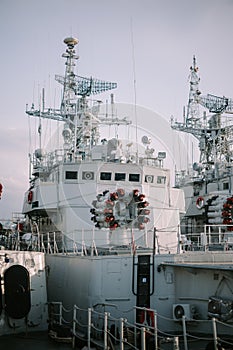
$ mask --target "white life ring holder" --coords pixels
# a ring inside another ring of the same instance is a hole
[[[204,198],[200,196],[200,197],[197,198],[196,202],[196,206],[198,209],[202,209],[204,205]]]

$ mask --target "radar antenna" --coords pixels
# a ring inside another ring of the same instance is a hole
[[[197,98],[197,102],[208,109],[210,113],[222,113],[224,112],[229,113],[233,113],[233,100],[225,97],[219,97],[211,94],[207,94],[207,96],[199,96],[201,97]]]
[[[99,93],[114,89],[117,87],[117,84],[115,83],[104,81],[98,79],[81,77],[82,76],[76,76],[75,79],[72,79],[72,83],[68,86],[74,91],[75,94],[83,97],[93,95],[99,94]],[[56,80],[64,86],[66,85],[66,82],[64,77],[57,75],[56,76]]]

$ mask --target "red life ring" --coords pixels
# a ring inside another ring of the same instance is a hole
[[[3,186],[0,182],[0,200],[1,198],[3,188]]]
[[[204,205],[204,198],[200,196],[200,197],[197,198],[196,202],[196,206],[198,209],[202,209]]]
[[[136,189],[129,193],[125,193],[124,189],[121,188],[111,193],[107,189],[100,194],[96,196],[97,200],[94,200],[92,203],[94,207],[89,210],[94,215],[91,219],[95,224],[96,227],[101,228],[108,228],[112,231],[119,227],[129,227],[131,224],[131,227],[136,227],[142,230],[145,228],[145,224],[149,223],[149,218],[145,216],[150,215],[150,210],[148,209],[149,203],[145,199],[145,195],[141,193]],[[125,212],[127,211],[127,209],[129,213],[129,217],[125,221],[126,216]]]
[[[27,199],[29,204],[31,204],[33,199],[33,193],[34,192],[30,191],[28,193],[28,198]]]

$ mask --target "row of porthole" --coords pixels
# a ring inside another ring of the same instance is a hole
[[[77,180],[78,178],[78,172],[76,171],[66,171],[65,175],[65,179],[68,180]],[[82,180],[94,180],[94,172],[90,171],[83,171],[82,174]],[[101,172],[100,175],[100,180],[109,181],[113,180],[112,179],[112,173],[110,172]],[[115,181],[125,181],[126,179],[126,173],[115,173]],[[139,182],[140,180],[140,174],[129,174],[129,181],[134,182]],[[151,176],[151,180],[148,176],[148,181],[146,182],[152,182],[153,180],[153,176]]]
[[[83,171],[82,174],[82,180],[94,180],[94,172],[90,171]],[[112,176],[112,172],[101,172],[100,175],[100,180],[107,181],[111,181]],[[77,180],[77,171],[66,171],[66,180]],[[140,174],[129,174],[129,181],[132,182],[139,182],[140,180]],[[126,173],[115,173],[115,181],[125,181],[126,175]],[[154,181],[154,176],[152,175],[146,175],[145,178],[145,182],[148,183],[153,183]],[[160,184],[165,184],[166,180],[166,176],[158,176],[157,179],[157,183]],[[30,190],[28,193],[28,197],[27,199],[29,204],[31,204],[33,200],[33,191]]]
[[[90,171],[83,171],[82,174],[82,180],[94,180],[94,172]],[[65,176],[66,180],[77,180],[78,175],[76,171],[67,171]],[[100,175],[100,180],[105,181],[111,181],[112,179],[112,173],[110,172],[101,172]],[[133,182],[140,182],[140,174],[130,173],[128,176],[128,181]],[[126,173],[115,173],[114,176],[114,180],[117,181],[125,181],[126,179]],[[157,184],[165,184],[166,180],[166,176],[157,176]],[[152,175],[145,175],[145,182],[148,183],[154,183],[154,176]]]

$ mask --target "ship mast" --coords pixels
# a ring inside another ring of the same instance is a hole
[[[74,38],[67,38],[63,41],[67,46],[66,52],[61,56],[66,59],[66,66],[65,75],[64,79],[62,76],[56,75],[55,79],[63,85],[63,96],[61,104],[61,113],[63,114],[63,118],[67,118],[73,119],[73,117],[76,113],[76,106],[74,86],[75,86],[75,76],[74,69],[76,64],[75,62],[79,57],[75,53],[74,46],[78,44],[78,40]]]
[[[30,116],[52,119],[64,122],[64,128],[62,133],[64,141],[63,149],[68,154],[74,154],[86,159],[90,156],[90,150],[92,146],[98,144],[99,140],[99,128],[100,124],[114,125],[128,125],[131,123],[126,118],[120,119],[114,116],[110,118],[103,118],[98,115],[101,101],[92,102],[96,105],[89,106],[87,96],[94,95],[117,88],[117,84],[112,82],[104,81],[90,77],[90,78],[81,77],[75,74],[76,61],[80,58],[76,54],[75,47],[78,43],[78,39],[69,37],[64,40],[64,42],[67,46],[65,53],[61,56],[66,59],[65,66],[65,76],[56,75],[55,78],[63,87],[62,101],[61,104],[60,109],[46,108],[43,103],[43,109],[36,110],[33,103],[30,110],[26,109],[26,113]]]
[[[205,96],[200,93],[199,86],[200,79],[198,73],[198,68],[196,64],[196,59],[194,56],[193,60],[193,64],[190,68],[190,82],[189,97],[186,116],[185,114],[183,123],[172,120],[171,127],[176,130],[192,134],[199,142],[200,157],[199,161],[206,170],[215,169],[223,162],[228,163],[233,155],[233,151],[232,147],[233,141],[233,126],[229,124],[229,117],[225,113],[233,113],[233,100],[223,97],[219,97],[209,94]],[[200,105],[208,110],[212,114],[207,114],[206,110],[202,111],[202,116],[200,110]],[[216,175],[215,170],[214,173]]]
[[[189,98],[187,110],[186,122],[186,126],[192,128],[198,126],[199,116],[199,106],[197,102],[197,97],[199,94],[199,83],[200,79],[198,75],[198,68],[196,65],[196,59],[194,55],[193,60],[193,66],[190,67],[190,83]]]

